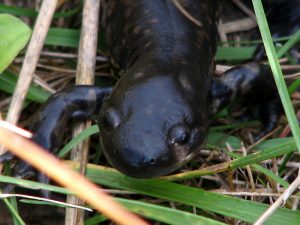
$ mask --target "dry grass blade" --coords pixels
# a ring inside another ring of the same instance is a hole
[[[23,103],[27,94],[30,84],[33,78],[33,75],[37,65],[42,48],[52,20],[53,15],[55,11],[57,3],[57,0],[44,0],[41,7],[32,35],[25,57],[23,64],[17,84],[10,107],[8,112],[7,121],[15,125],[20,115]]]
[[[256,17],[254,13],[241,1],[239,0],[232,0],[232,2],[233,2],[246,14],[256,23]]]
[[[44,198],[33,196],[26,195],[20,194],[0,194],[0,198],[21,197],[20,198],[30,199],[40,201],[51,203],[53,203],[59,205],[66,206],[64,207],[80,208],[80,209],[92,212],[93,210],[89,208],[81,206],[70,204],[60,201]]]
[[[28,138],[32,138],[32,133],[28,131],[18,127],[14,126],[11,124],[7,122],[3,121],[2,120],[0,116],[0,127],[2,127],[13,132],[18,134],[24,137]]]
[[[256,27],[257,25],[258,24],[251,19],[249,18],[243,18],[241,19],[237,19],[239,20],[232,21],[225,23],[219,25],[219,28],[222,29],[223,32],[227,34],[230,33],[238,32],[243,31],[247,31],[252,29]]]
[[[284,192],[264,213],[255,223],[254,225],[262,225],[275,211],[278,208],[283,204],[285,204],[286,201],[300,185],[300,174],[299,172],[298,176],[293,182]]]
[[[77,76],[76,80],[77,84],[92,84],[94,81],[94,77],[96,57],[97,44],[98,24],[99,17],[100,1],[98,0],[93,0],[89,1],[84,1],[83,16],[81,32],[79,50],[78,57],[77,72]]]
[[[96,185],[90,182],[85,178],[79,174],[71,170],[59,160],[31,141],[20,136],[1,127],[0,128],[0,143],[5,147],[11,150],[15,155],[28,162],[38,169],[42,171],[57,182],[71,190],[100,212],[118,224],[125,225],[132,225],[137,224],[141,225],[147,223],[128,211],[112,200],[112,198],[104,192]],[[25,151],[22,149],[28,149]]]
[[[186,10],[184,8],[179,2],[178,0],[172,0],[174,4],[182,14],[183,14],[196,25],[201,27],[202,25],[202,23],[196,19]]]
[[[94,84],[94,78],[96,58],[97,41],[98,25],[99,17],[100,1],[96,0],[89,1],[84,1],[82,25],[81,32],[78,59],[76,79],[76,84]],[[80,173],[84,174],[89,152],[89,139],[85,139],[81,144],[72,150],[71,155],[71,159],[76,161],[80,163]],[[83,225],[84,221],[84,210],[68,208],[66,211],[65,225]],[[85,122],[76,126],[72,136],[76,136],[80,133],[87,127],[91,125],[90,121]],[[68,203],[75,204],[83,204],[83,202],[75,196],[68,195]]]
[[[176,174],[172,175],[164,176],[163,179],[171,181],[176,180],[181,180],[182,178],[185,179],[188,172],[189,175],[197,174],[198,176],[203,175],[213,174],[226,171],[229,170],[231,163],[234,160],[230,160],[232,161],[225,162],[210,166],[206,167],[202,169],[186,172]]]
[[[218,190],[213,192],[217,193],[232,196],[241,196],[258,197],[277,197],[279,198],[282,194],[277,193],[261,192],[263,193],[258,192],[254,192],[242,191],[236,190],[235,192],[225,191],[220,191]],[[296,195],[293,195],[289,197],[295,199],[300,199],[300,197]]]

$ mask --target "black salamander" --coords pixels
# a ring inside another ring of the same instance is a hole
[[[108,48],[113,50],[112,55],[114,63],[118,64],[124,71],[111,94],[104,103],[100,112],[99,123],[101,130],[101,138],[106,157],[113,166],[127,175],[137,177],[152,177],[166,174],[176,169],[192,156],[205,142],[209,123],[209,97],[213,65],[212,60],[216,50],[217,33],[216,22],[217,1],[198,1],[194,0],[184,5],[194,18],[201,22],[202,26],[198,26],[184,16],[171,1],[104,1],[106,9],[103,22]],[[124,27],[124,29],[115,31],[117,27]],[[121,44],[115,46],[115,42]]]
[[[104,153],[111,165],[123,173],[132,177],[147,178],[164,175],[171,172],[193,157],[206,142],[211,113],[233,102],[238,102],[242,105],[255,108],[254,113],[260,117],[265,128],[258,134],[259,138],[274,128],[281,113],[281,106],[273,80],[268,67],[254,63],[247,64],[233,69],[225,73],[222,77],[213,79],[213,58],[216,50],[217,34],[216,24],[219,5],[219,0],[197,0],[181,1],[182,7],[195,19],[200,22],[200,26],[189,19],[175,6],[171,0],[154,0],[150,1],[136,0],[107,0],[102,2],[102,24],[105,31],[108,54],[116,70],[121,76],[114,88],[104,88],[93,86],[75,86],[59,92],[53,95],[38,114],[33,129],[35,133],[34,140],[38,143],[52,152],[59,147],[64,129],[70,119],[84,119],[97,118],[99,123],[101,140],[104,148]],[[16,173],[22,176],[30,173],[29,167],[24,163],[17,167]]]

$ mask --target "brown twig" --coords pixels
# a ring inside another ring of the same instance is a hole
[[[57,0],[44,0],[42,4],[41,9],[36,21],[30,42],[29,43],[28,47],[23,64],[19,77],[8,112],[6,120],[7,121],[13,124],[16,124],[19,118],[23,104],[33,77],[34,72],[36,68],[41,51],[54,13],[56,8]],[[0,147],[0,155],[5,151]]]
[[[196,25],[201,27],[202,25],[202,23],[195,18],[185,9],[183,7],[179,2],[178,0],[172,0],[177,9],[185,16],[195,24],[196,24]]]
[[[254,21],[256,22],[256,17],[253,11],[248,8],[242,1],[238,0],[232,0],[232,2],[233,2],[247,15]]]
[[[284,192],[266,211],[264,213],[254,224],[255,225],[262,225],[275,211],[278,208],[282,205],[285,204],[286,200],[292,195],[295,190],[299,188],[300,184],[300,175],[298,172],[298,175],[296,179],[293,182]]]
[[[221,19],[220,20],[218,26],[218,31],[219,37],[222,42],[226,42],[222,45],[225,47],[228,47],[229,45],[230,44],[226,43],[228,40],[226,31],[223,29],[223,23]]]
[[[96,58],[97,41],[98,27],[100,4],[100,0],[91,0],[89,1],[84,1],[83,12],[82,26],[80,40],[78,59],[76,79],[76,84],[94,84],[94,78]],[[89,139],[85,139],[81,144],[72,150],[71,155],[71,159],[80,163],[80,173],[84,174],[89,152]],[[83,225],[84,221],[84,210],[68,208],[66,211],[66,219],[65,225]],[[90,121],[77,125],[74,130],[73,135],[75,136],[82,132],[85,128],[91,125]],[[68,195],[68,203],[75,204],[83,204],[83,202],[75,196]]]
[[[295,73],[290,75],[286,75],[285,74],[284,79],[288,80],[289,79],[296,79],[300,77],[300,72],[297,72],[299,73]]]
[[[256,27],[257,25],[257,23],[251,19],[249,18],[244,18],[242,19],[236,20],[225,23],[219,24],[219,28],[222,29],[223,32],[227,34],[230,33],[245,31],[247,31]]]
[[[248,165],[247,164],[246,168],[249,178],[251,188],[253,192],[254,192],[256,188],[255,187],[253,176],[251,169],[252,168]],[[242,149],[241,147],[243,155],[243,156],[247,156],[247,152],[245,147],[243,143],[242,144]]]
[[[279,193],[270,193],[266,192],[260,193],[256,192],[242,191],[229,192],[225,190],[223,191],[211,191],[213,192],[226,195],[233,196],[240,196],[257,197],[279,197],[283,194]],[[290,197],[294,199],[300,199],[300,197],[296,195],[294,195]]]
[[[78,57],[78,55],[76,54],[68,53],[54,52],[42,51],[41,54],[42,56],[46,56],[58,58],[64,58],[73,59],[77,59]],[[102,56],[97,56],[96,59],[96,61],[102,62],[106,62],[109,60],[106,57]]]

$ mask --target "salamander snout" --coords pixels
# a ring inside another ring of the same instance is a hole
[[[103,151],[106,157],[112,166],[121,172],[129,176],[139,178],[151,178],[165,175],[179,168],[190,159],[204,145],[207,135],[207,127],[208,121],[206,117],[208,107],[204,107],[203,110],[198,110],[185,94],[178,90],[177,82],[170,76],[162,76],[144,80],[128,85],[131,80],[127,80],[121,79],[117,85],[119,89],[115,89],[103,104],[98,118]]]
[[[121,118],[121,113],[113,107],[108,107],[100,116],[99,122],[102,145],[104,154],[112,166],[126,175],[138,178],[151,178],[165,175],[177,169],[190,159],[197,148],[203,144],[202,133],[199,129],[191,128],[183,122],[180,122],[172,125],[163,123],[158,121],[157,116],[153,118],[149,118],[146,124],[144,118],[135,114],[131,114],[130,116]],[[165,126],[164,129],[158,129]],[[165,134],[161,132],[164,130]]]
[[[119,148],[115,146],[112,153],[109,149],[106,149],[106,156],[113,167],[114,167],[124,174],[132,177],[139,178],[147,178],[156,177],[161,175],[160,162],[159,158],[156,156],[145,154],[139,154],[139,149],[119,146]]]

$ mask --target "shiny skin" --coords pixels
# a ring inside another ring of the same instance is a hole
[[[197,25],[180,12],[173,4],[171,0],[104,0],[102,6],[102,14],[101,23],[105,33],[108,55],[115,72],[120,78],[114,88],[104,88],[93,86],[75,86],[57,93],[49,99],[38,115],[33,129],[35,133],[34,140],[53,153],[60,144],[62,132],[70,119],[85,119],[97,117],[101,131],[100,135],[104,153],[110,163],[124,174],[135,177],[146,178],[164,175],[178,168],[200,150],[205,143],[211,114],[227,105],[236,103],[250,107],[255,107],[253,116],[261,119],[264,129],[257,135],[260,137],[273,129],[276,125],[281,112],[281,106],[273,80],[267,67],[254,63],[241,66],[228,71],[222,77],[213,79],[214,64],[213,59],[216,49],[217,33],[216,26],[219,8],[219,0],[189,0],[181,1],[183,7],[192,17],[201,22],[201,26]],[[27,165],[22,164],[21,168],[17,169],[16,174],[23,176],[22,171],[28,172]],[[0,160],[4,161],[8,157],[2,156]]]
[[[211,112],[214,113],[227,106],[233,106],[228,108],[246,109],[243,115],[236,119],[239,121],[248,121],[252,119],[258,119],[262,124],[263,128],[257,133],[252,136],[255,142],[273,130],[276,126],[280,117],[283,112],[282,106],[272,74],[270,67],[265,65],[252,62],[239,66],[235,67],[227,71],[220,77],[213,80],[211,90],[213,102],[211,106]]]
[[[106,33],[106,40],[109,48],[114,49],[113,62],[118,65],[122,64],[123,72],[113,91],[104,103],[99,116],[99,125],[101,129],[101,138],[104,149],[104,153],[111,164],[120,171],[130,176],[137,177],[150,177],[164,175],[178,168],[198,150],[205,143],[209,121],[209,96],[212,73],[212,59],[216,49],[216,10],[217,5],[215,1],[189,1],[189,9],[194,17],[202,23],[201,28],[182,15],[171,1],[156,1],[104,1],[105,12],[111,12],[104,14],[103,22]],[[127,27],[115,34],[114,29],[123,25],[123,22]],[[129,13],[135,10],[139,9],[137,13]],[[117,47],[114,43],[120,43]],[[124,59],[128,62],[124,64]]]

